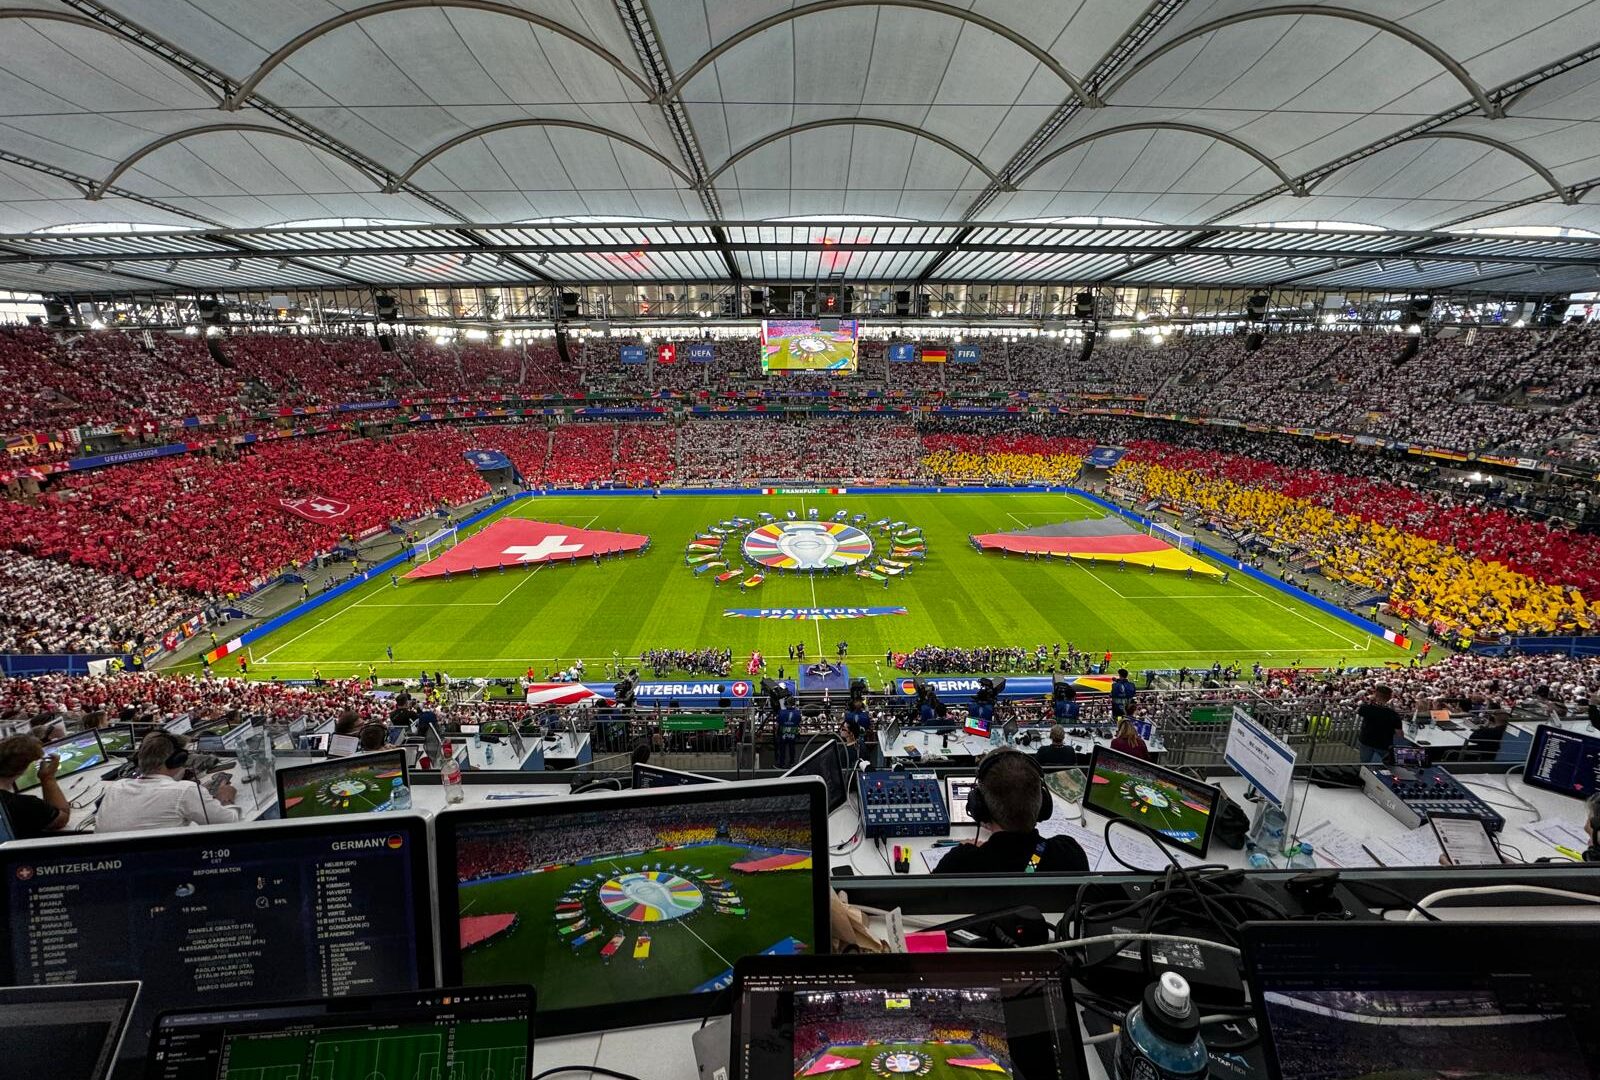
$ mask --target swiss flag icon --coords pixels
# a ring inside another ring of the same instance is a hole
[[[675,344],[670,343],[666,343],[659,346],[657,352],[657,362],[660,364],[674,364],[676,361],[676,349]]]

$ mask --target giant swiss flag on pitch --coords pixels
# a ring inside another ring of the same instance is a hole
[[[501,565],[509,572],[547,562],[580,559],[598,554],[605,555],[636,551],[649,542],[645,535],[585,529],[554,523],[516,519],[501,519],[481,532],[466,539],[431,561],[421,564],[406,575],[408,579],[442,576],[447,569],[453,574],[470,573],[475,566],[481,572],[498,572]]]

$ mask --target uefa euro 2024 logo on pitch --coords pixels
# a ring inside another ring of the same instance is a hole
[[[872,555],[874,547],[871,537],[858,527],[837,522],[789,521],[769,523],[754,530],[746,537],[743,546],[744,555],[751,562],[774,569],[806,571],[844,568],[862,563]]]

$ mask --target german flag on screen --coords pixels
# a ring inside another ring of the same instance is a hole
[[[920,352],[921,361],[925,363],[945,363],[947,359],[947,350],[943,348],[928,348],[924,347]]]

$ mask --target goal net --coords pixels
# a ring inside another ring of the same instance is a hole
[[[1195,539],[1192,534],[1187,534],[1165,525],[1152,522],[1150,534],[1175,548],[1191,554],[1194,550]]]

